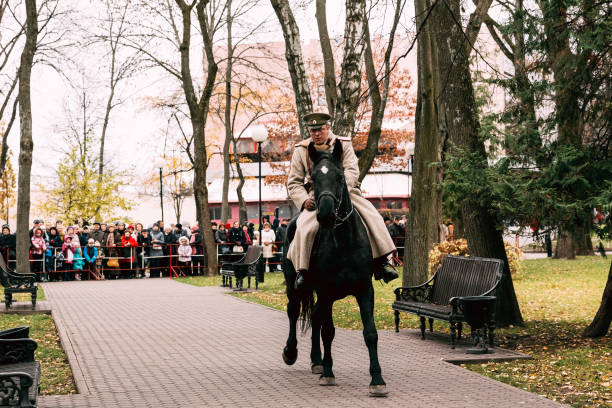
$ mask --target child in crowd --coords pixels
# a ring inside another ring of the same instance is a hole
[[[96,264],[98,256],[98,250],[95,246],[94,238],[89,238],[87,246],[83,250],[83,255],[85,260],[88,273],[87,279],[89,280],[93,278],[95,279],[99,279]]]
[[[274,256],[274,243],[276,239],[274,231],[272,230],[269,222],[265,222],[263,231],[261,233],[261,241],[263,244],[263,257],[266,263],[266,272],[270,272],[269,264]]]
[[[78,271],[82,271],[84,269],[85,263],[84,256],[83,258],[82,248],[80,244],[80,240],[77,238],[78,239],[73,239],[73,246],[75,250],[74,255],[74,257],[73,268]],[[79,276],[79,280],[81,278],[81,274],[82,273],[78,272]],[[76,271],[75,274],[76,276]]]
[[[189,240],[186,236],[179,237],[178,258],[177,268],[185,275],[191,275],[191,271],[190,264],[191,266],[192,249],[189,244]]]
[[[44,259],[44,255],[47,249],[47,245],[43,236],[42,229],[36,228],[33,235],[31,239],[31,244],[32,248],[31,251],[32,257],[31,268],[31,272],[37,274],[37,280],[40,281],[40,273],[42,272]]]
[[[64,238],[64,243],[62,246],[62,251],[64,258],[64,267],[63,280],[65,281],[74,280],[74,272],[70,272],[73,270],[74,256],[75,250],[72,244],[72,236],[66,234]]]

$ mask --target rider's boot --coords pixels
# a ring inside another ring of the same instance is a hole
[[[297,273],[297,277],[294,286],[296,290],[300,290],[305,288],[307,285],[306,279],[307,280],[306,274],[308,273],[307,270],[298,270]]]
[[[398,273],[395,269],[389,262],[387,256],[383,256],[374,260],[374,279],[378,280],[382,279],[386,283],[387,283],[399,277]]]

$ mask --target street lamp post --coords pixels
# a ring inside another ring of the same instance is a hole
[[[164,222],[164,216],[163,195],[163,173],[162,171],[165,163],[163,159],[159,158],[155,163],[155,167],[159,168],[160,188],[160,195],[161,217],[161,221]]]
[[[266,128],[262,125],[258,125],[251,128],[250,133],[251,137],[254,142],[258,143],[258,151],[259,173],[259,225],[258,229],[260,233],[259,243],[261,246],[262,236],[261,238],[262,222],[262,195],[261,191],[262,185],[262,176],[261,172],[262,156],[261,158],[262,143],[266,141],[268,137],[268,132]]]

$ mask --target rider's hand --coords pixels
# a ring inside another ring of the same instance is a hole
[[[311,211],[315,210],[315,203],[313,199],[307,199],[304,203],[304,209]]]

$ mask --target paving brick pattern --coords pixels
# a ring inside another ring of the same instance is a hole
[[[334,368],[338,387],[322,387],[317,384],[318,377],[309,372],[309,336],[299,337],[300,356],[297,363],[289,368],[282,362],[281,351],[286,339],[288,322],[285,314],[225,295],[220,288],[200,288],[164,279],[118,281],[45,283],[45,293],[52,304],[53,312],[81,394],[68,396],[43,396],[40,400],[41,407],[318,407],[396,407],[400,406],[421,407],[555,407],[557,403],[486,378],[441,360],[434,341],[422,341],[409,330],[398,334],[391,331],[379,331],[379,351],[383,373],[390,393],[388,398],[374,399],[367,396],[369,380],[367,351],[360,331],[337,330],[333,346]]]

